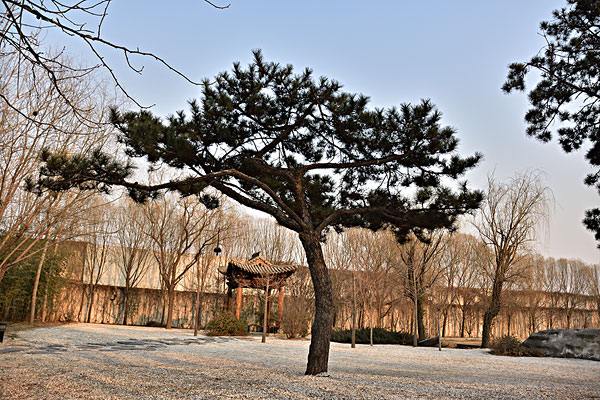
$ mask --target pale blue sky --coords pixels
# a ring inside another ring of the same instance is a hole
[[[475,187],[484,188],[487,174],[495,169],[497,176],[505,178],[525,169],[538,169],[544,172],[557,202],[547,232],[540,234],[540,250],[546,255],[558,257],[575,257],[591,262],[599,262],[599,254],[592,236],[581,224],[585,209],[595,205],[599,200],[594,191],[584,186],[582,182],[588,168],[581,153],[566,156],[556,145],[542,144],[525,136],[523,118],[527,105],[525,94],[505,95],[500,90],[509,62],[525,59],[537,52],[543,44],[537,25],[564,2],[554,0],[454,1],[402,1],[306,0],[302,1],[232,0],[230,9],[217,11],[199,0],[170,2],[151,0],[122,0],[113,2],[103,30],[106,36],[133,47],[137,46],[157,53],[197,81],[229,68],[234,60],[249,61],[252,49],[261,48],[267,59],[294,64],[297,68],[310,67],[318,74],[338,79],[350,91],[361,92],[371,97],[373,105],[388,106],[429,97],[444,114],[444,122],[456,128],[465,154],[480,150],[486,158],[468,177]],[[199,89],[150,61],[145,61],[145,73],[140,77],[127,70],[118,54],[108,58],[116,64],[117,72],[132,95],[145,104],[156,104],[153,111],[162,116],[186,107],[186,100],[197,96]],[[77,47],[71,47],[73,53],[78,54]]]

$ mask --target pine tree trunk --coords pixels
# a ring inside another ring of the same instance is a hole
[[[333,322],[333,297],[331,279],[324,258],[321,246],[319,234],[315,232],[308,232],[299,234],[305,253],[310,272],[314,290],[315,298],[315,312],[314,319],[311,330],[311,341],[309,350],[307,367],[305,375],[315,375],[327,372],[328,368],[329,349]]]
[[[29,324],[33,324],[35,319],[36,306],[37,300],[37,294],[42,270],[45,260],[49,243],[50,241],[46,240],[38,263],[32,291],[30,311],[29,320]]]

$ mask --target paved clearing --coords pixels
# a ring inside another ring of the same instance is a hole
[[[260,344],[260,338],[226,338],[194,337],[189,331],[85,324],[72,324],[17,332],[17,338],[0,345],[0,399],[213,399],[217,398],[270,399],[430,398],[515,399],[529,398],[538,399],[600,399],[600,362],[569,359],[494,357],[481,350],[443,350],[397,346],[361,346],[351,350],[348,345],[331,344],[330,377],[303,377],[309,342],[305,341],[289,341],[269,338],[267,344]]]

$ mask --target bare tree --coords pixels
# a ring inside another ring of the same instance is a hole
[[[416,344],[416,338],[422,340],[426,338],[426,334],[424,322],[424,302],[429,291],[433,287],[444,272],[439,263],[441,255],[442,255],[446,244],[445,232],[441,231],[429,232],[423,241],[413,235],[409,241],[402,246],[401,253],[402,264],[400,270],[400,272],[404,280],[404,295],[408,297],[414,303],[414,323],[413,328],[415,336],[415,346]]]
[[[70,114],[69,108],[56,101],[56,90],[48,81],[27,73],[20,64],[17,56],[4,53],[0,43],[0,94],[26,114],[36,114],[37,122],[33,122],[0,100],[0,229],[2,233],[0,241],[0,281],[9,269],[30,257],[43,251],[44,246],[38,246],[37,242],[46,238],[62,224],[75,215],[80,214],[89,198],[89,194],[73,193],[66,195],[57,192],[35,193],[26,190],[27,179],[39,172],[40,164],[39,154],[43,149],[76,154],[106,142],[108,131],[105,125],[83,126]],[[103,112],[97,110],[104,107],[105,95],[91,79],[72,82],[63,88],[73,103],[87,110],[88,114],[99,120],[105,119]]]
[[[592,279],[590,287],[591,287],[591,293],[595,300],[596,304],[596,309],[598,316],[598,320],[600,321],[600,265],[595,265],[591,268],[593,268]]]
[[[502,306],[502,294],[505,285],[523,273],[521,260],[531,251],[530,246],[535,239],[535,235],[541,221],[546,219],[549,200],[549,190],[542,185],[540,177],[534,173],[526,173],[515,177],[505,183],[499,183],[492,177],[488,177],[488,189],[477,220],[475,225],[482,240],[493,251],[493,259],[489,269],[491,288],[488,305],[484,315],[482,331],[482,347],[489,347],[492,325]]]
[[[588,267],[578,260],[573,260],[557,259],[558,273],[558,287],[561,294],[561,308],[566,320],[566,328],[569,329],[572,327],[573,317],[576,309],[585,303],[584,295],[588,292],[588,288],[590,281],[588,274]]]
[[[545,262],[544,258],[538,255],[530,257],[525,277],[519,284],[519,286],[523,292],[524,298],[519,305],[525,308],[528,319],[528,328],[529,334],[536,332],[539,328],[540,322],[538,315],[540,312],[545,298],[548,294],[544,292],[545,266]]]
[[[388,284],[389,270],[395,266],[392,254],[397,248],[397,244],[392,233],[388,231],[373,232],[363,229],[354,229],[348,232],[348,247],[342,250],[350,255],[352,261],[353,281],[353,306],[357,291],[358,296],[365,307],[370,331],[370,345],[373,345],[373,328],[382,326],[384,317],[391,308],[390,296],[395,289]],[[387,310],[383,310],[387,304]]]
[[[543,289],[547,298],[546,315],[546,324],[551,329],[555,327],[555,318],[560,305],[561,297],[559,277],[559,267],[557,261],[551,258],[547,258],[544,263]]]
[[[439,261],[442,274],[440,278],[440,283],[437,288],[440,313],[442,314],[441,329],[441,337],[445,337],[449,311],[457,304],[461,307],[462,314],[461,329],[462,334],[464,337],[464,327],[467,309],[470,305],[470,301],[475,296],[469,296],[467,293],[475,287],[475,273],[476,269],[473,265],[473,257],[475,253],[474,244],[475,238],[469,235],[454,233],[446,237],[446,244],[440,257]]]
[[[215,243],[217,232],[215,228],[215,221],[216,211],[206,209],[204,205],[193,197],[183,198],[179,200],[173,195],[166,194],[162,199],[146,205],[144,209],[146,233],[151,240],[152,253],[158,265],[160,277],[167,296],[167,305],[166,328],[171,329],[175,294],[176,288],[186,274],[198,261],[200,257],[210,245]]]
[[[327,266],[333,273],[330,272],[333,298],[334,314],[334,321],[340,319],[340,312],[346,304],[350,303],[350,321],[352,333],[351,348],[356,347],[357,307],[357,303],[362,300],[357,299],[357,271],[350,248],[350,237],[347,232],[339,233],[332,231],[327,235],[327,239],[323,246],[323,251]]]
[[[85,321],[89,323],[91,320],[93,309],[95,291],[106,271],[111,258],[111,240],[115,232],[114,222],[111,218],[110,212],[105,207],[97,208],[88,216],[89,220],[88,231],[84,237],[86,241],[85,245],[82,272],[82,283],[84,283],[84,291],[87,298],[87,311]],[[79,315],[82,313],[84,292],[82,298],[80,306]],[[99,198],[98,202],[103,202]]]
[[[130,299],[130,295],[131,289],[136,287],[143,278],[150,264],[151,257],[150,246],[150,240],[143,225],[144,223],[143,207],[130,200],[125,199],[118,206],[116,213],[116,248],[118,263],[118,268],[123,280],[124,285],[123,302],[123,324],[127,326],[129,313],[131,308]]]
[[[223,240],[228,242],[229,254],[232,256],[244,258],[248,257],[252,254],[259,252],[266,258],[273,261],[296,262],[301,263],[303,256],[300,242],[295,233],[277,224],[275,220],[271,218],[247,218],[238,222],[242,225],[237,228],[237,234],[229,233],[230,240],[226,238]]]
[[[233,243],[239,235],[237,231],[240,216],[238,212],[232,208],[227,207],[228,202],[221,200],[221,207],[217,209],[212,217],[211,227],[207,230],[209,238],[212,234],[212,240],[211,245],[214,244],[215,256],[210,255],[205,255],[199,258],[195,266],[195,284],[196,294],[195,301],[196,305],[195,310],[195,316],[193,324],[194,336],[197,336],[202,320],[204,296],[210,273],[215,271],[215,257],[219,257],[222,250],[221,246],[223,242]],[[216,231],[216,238],[213,236]]]
[[[298,269],[288,280],[286,284],[287,288],[286,293],[289,298],[282,321],[282,327],[284,332],[288,338],[303,337],[308,336],[310,322],[312,318],[312,306],[314,299],[314,293],[308,269],[303,267]]]
[[[103,28],[112,0],[70,0],[65,1],[49,0],[0,0],[0,56],[8,54],[16,56],[19,62],[19,67],[35,79],[44,79],[51,84],[57,96],[55,100],[68,106],[72,114],[84,123],[96,121],[71,95],[69,85],[102,70],[108,75],[118,90],[137,105],[141,106],[122,84],[115,71],[115,67],[107,62],[107,52],[120,52],[127,67],[138,74],[142,74],[144,66],[137,63],[145,59],[151,59],[191,83],[195,83],[178,69],[156,54],[112,40],[104,35]],[[69,62],[64,55],[69,42],[81,43],[87,51],[89,63],[81,65]],[[0,90],[0,99],[4,100],[4,104],[22,116],[36,123],[43,123],[36,113],[31,113]],[[47,32],[57,32],[65,43],[61,52],[50,53],[40,38]],[[209,0],[202,0],[216,9],[228,8],[229,4],[219,5]]]

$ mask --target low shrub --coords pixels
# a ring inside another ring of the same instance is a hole
[[[491,344],[491,353],[495,355],[514,356],[526,356],[531,355],[528,349],[524,348],[521,341],[517,338],[513,336],[509,335],[505,335],[494,340]]]
[[[160,322],[161,321],[150,320],[146,322],[145,326],[150,327],[165,327],[165,324]]]
[[[247,335],[247,322],[242,319],[238,320],[232,313],[224,313],[217,316],[204,327],[208,336],[242,336]]]
[[[373,328],[373,344],[393,344],[410,345],[413,341],[413,335],[409,333],[389,331],[382,328]],[[351,343],[352,334],[352,330],[348,329],[349,330],[333,330],[331,341],[335,342],[344,343]],[[370,344],[370,328],[356,329],[356,344]]]

